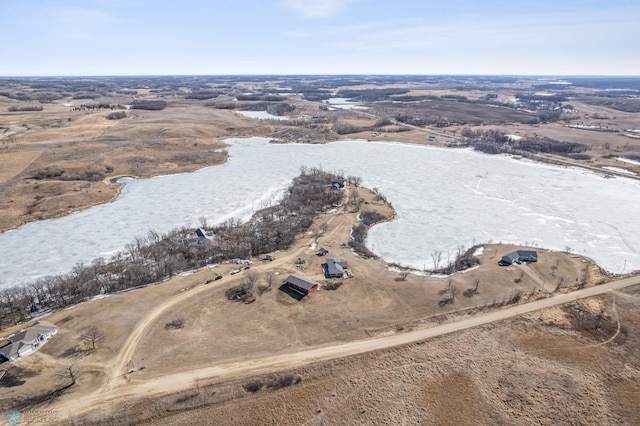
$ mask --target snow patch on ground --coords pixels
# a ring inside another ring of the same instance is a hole
[[[246,117],[262,120],[271,120],[284,121],[289,119],[283,116],[279,116],[273,115],[265,111],[236,111],[237,113]]]
[[[323,102],[330,105],[335,108],[342,109],[368,109],[368,107],[362,106],[358,102],[354,102],[346,98],[332,98]]]
[[[637,174],[633,172],[622,168],[611,166],[603,166],[602,169],[603,169],[619,173],[630,175],[635,175]]]
[[[617,157],[616,159],[623,162],[636,165],[640,165],[640,161],[629,159],[622,157]]]

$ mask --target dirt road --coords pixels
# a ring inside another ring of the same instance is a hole
[[[62,404],[54,404],[50,407],[66,415],[76,415],[104,404],[127,399],[177,392],[194,387],[198,382],[212,383],[233,378],[292,368],[315,362],[329,360],[372,351],[413,343],[524,314],[533,311],[617,290],[630,286],[640,284],[640,275],[565,294],[558,294],[552,297],[521,305],[482,314],[466,319],[433,327],[385,337],[361,340],[343,344],[316,348],[292,354],[284,354],[246,361],[232,363],[191,370],[169,375],[145,382],[112,383],[99,391]],[[132,345],[137,341],[155,316],[152,314],[134,333],[130,341]],[[132,348],[122,352],[121,363]]]
[[[219,281],[214,284],[197,286],[180,294],[159,305],[144,318],[134,329],[114,360],[104,369],[109,373],[105,384],[97,393],[104,393],[126,383],[125,375],[128,371],[131,360],[141,340],[149,329],[162,314],[176,305],[188,299],[196,297],[201,293],[210,289],[215,285],[223,285],[227,286],[231,283],[241,280],[242,275],[239,274],[233,278]],[[314,239],[310,238],[294,249],[288,251],[273,261],[262,265],[254,266],[254,270],[268,269],[275,269],[293,263],[294,259],[301,256],[310,246]],[[329,231],[322,236],[336,243],[341,236],[348,235],[349,225],[346,220],[338,220],[339,224],[331,227]],[[337,219],[341,219],[341,214],[331,216],[326,220],[327,224],[331,224]]]

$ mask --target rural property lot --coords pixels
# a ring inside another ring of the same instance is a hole
[[[461,297],[452,305],[437,306],[448,280],[409,275],[404,282],[397,272],[387,271],[383,261],[359,259],[340,245],[348,239],[350,225],[357,213],[337,212],[319,218],[328,224],[326,233],[318,238],[317,246],[330,247],[331,253],[348,261],[355,277],[347,280],[337,291],[323,290],[299,302],[278,291],[267,292],[251,305],[228,301],[224,296],[225,290],[242,279],[243,274],[227,275],[236,264],[216,266],[215,273],[223,273],[223,279],[207,285],[202,283],[214,273],[210,270],[175,278],[165,283],[82,304],[52,315],[49,319],[61,327],[62,332],[38,353],[24,360],[25,370],[40,372],[30,391],[40,394],[46,390],[45,377],[52,378],[67,365],[74,365],[81,370],[80,386],[46,406],[71,416],[78,416],[94,407],[101,413],[117,411],[117,401],[124,397],[129,400],[191,388],[197,381],[206,386],[211,376],[215,382],[239,376],[259,375],[271,370],[299,368],[307,363],[405,344],[468,326],[482,324],[484,318],[494,319],[494,313],[475,316],[465,313],[465,308],[490,304],[500,297],[512,297],[513,289],[526,289],[525,295],[542,298],[539,302],[556,303],[562,296],[573,301],[574,295],[546,297],[546,293],[534,280],[522,275],[517,267],[495,269],[496,254],[510,248],[498,246],[485,248],[481,268],[453,277],[460,289],[472,286],[476,277],[483,277],[478,295],[469,298]],[[321,280],[319,259],[310,248],[314,236],[302,236],[293,250],[276,254],[276,261],[257,264],[251,269],[259,272],[278,271],[282,277],[291,272],[298,272]],[[551,265],[559,265],[554,273],[572,283],[590,265],[579,258],[542,251],[539,263],[532,266],[538,276],[552,273]],[[95,351],[81,352],[79,336],[85,329],[96,322],[96,311],[106,335]],[[432,315],[456,311],[469,318],[461,323],[448,321],[445,317]],[[184,329],[166,330],[164,325],[179,316],[186,318]],[[369,203],[389,215],[393,212],[384,205],[373,203],[373,194],[361,188],[361,193]],[[294,264],[294,260],[302,256],[310,260],[302,272]],[[526,304],[517,308],[532,309],[536,305]],[[602,286],[588,288],[598,292]],[[594,269],[592,279],[599,279]]]
[[[344,197],[361,201],[323,212],[289,249],[275,252],[273,262],[253,257],[250,269],[234,274],[241,266],[235,263],[215,264],[149,286],[100,297],[50,313],[46,319],[59,327],[59,334],[33,355],[0,366],[0,409],[52,410],[61,424],[212,424],[239,425],[422,424],[640,424],[640,372],[640,276],[617,277],[606,275],[591,260],[567,253],[538,249],[538,263],[497,267],[500,256],[521,247],[488,243],[475,253],[479,266],[447,276],[425,275],[356,254],[347,245],[363,210],[375,211],[391,221],[396,212],[369,190],[348,185]],[[187,172],[227,161],[224,137],[267,136],[282,142],[322,143],[353,138],[472,148],[487,143],[498,152],[575,165],[613,175],[602,167],[617,167],[636,180],[640,174],[639,120],[635,100],[607,88],[564,85],[542,91],[537,80],[451,78],[440,81],[417,76],[407,82],[378,76],[367,81],[290,77],[246,81],[241,78],[135,79],[88,81],[0,81],[0,231],[31,221],[51,218],[113,199],[120,191],[113,178]],[[319,282],[320,290],[298,301],[277,288],[292,272]],[[319,247],[346,262],[354,277],[331,281],[323,277]],[[251,274],[258,274],[256,301],[247,304],[228,298],[228,290],[245,282]],[[327,102],[332,97],[351,99],[365,109],[340,109]],[[532,152],[521,140],[547,141],[551,151]],[[260,120],[241,116],[238,111],[255,111],[287,120]],[[93,347],[82,335],[94,325],[103,333]],[[15,323],[2,332],[6,336],[26,327]],[[270,273],[276,278],[273,287],[265,286]],[[292,93],[284,96],[275,89],[284,87]],[[553,150],[567,145],[576,151]]]

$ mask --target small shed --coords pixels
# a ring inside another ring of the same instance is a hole
[[[317,254],[317,256],[324,256],[328,254],[329,252],[328,250],[323,247],[322,247]]]
[[[315,282],[295,274],[292,274],[287,277],[285,284],[286,286],[304,295],[306,295],[317,290],[319,285]]]

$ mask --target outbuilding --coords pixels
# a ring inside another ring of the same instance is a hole
[[[315,282],[295,274],[292,274],[287,277],[285,284],[286,286],[301,294],[306,295],[317,290],[319,285]]]

